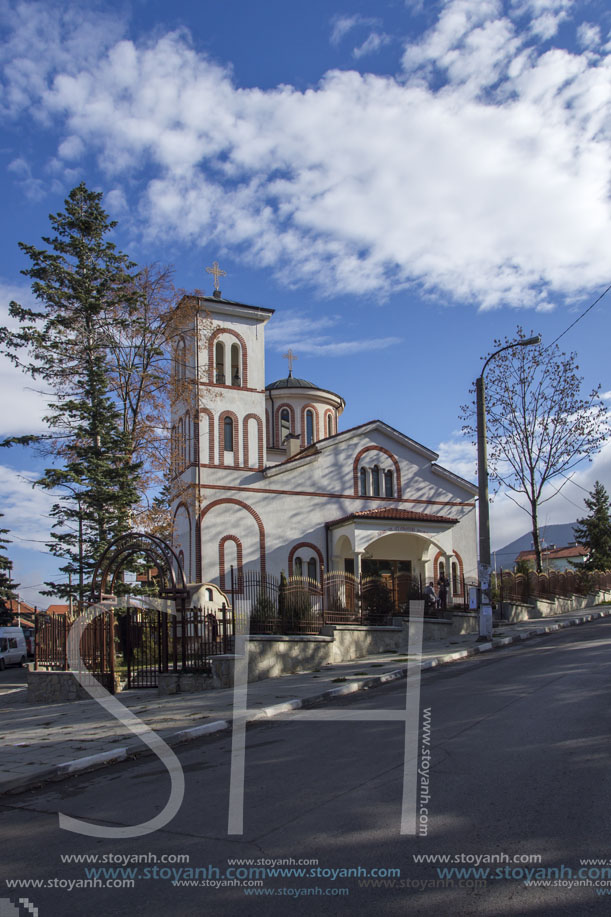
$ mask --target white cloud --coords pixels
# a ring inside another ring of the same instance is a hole
[[[273,90],[237,89],[229,73],[195,51],[187,35],[176,31],[147,44],[101,39],[85,28],[86,52],[74,45],[85,26],[64,16],[53,33],[59,45],[43,65],[38,60],[40,42],[28,56],[26,37],[32,34],[32,14],[23,11],[8,45],[20,48],[21,65],[3,76],[12,112],[33,110],[63,132],[59,149],[76,155],[79,140],[98,160],[114,190],[116,205],[145,179],[147,188],[139,200],[129,199],[129,209],[159,240],[217,240],[291,284],[318,283],[323,292],[380,295],[415,284],[446,299],[472,302],[485,309],[502,305],[548,309],[554,296],[574,297],[607,280],[611,238],[608,173],[611,144],[611,58],[539,46],[531,32],[516,30],[516,17],[569,16],[571,3],[529,0],[506,14],[498,0],[453,0],[445,5],[435,26],[405,49],[405,71],[396,78],[353,72],[329,72],[317,87],[301,92],[286,85]],[[366,23],[362,17],[339,17],[333,26],[336,40]]]
[[[126,197],[122,188],[114,188],[105,195],[104,200],[105,205],[113,216],[127,213],[129,209]]]
[[[298,349],[301,353],[315,355],[331,355],[336,356],[351,355],[365,351],[385,349],[401,342],[401,338],[396,337],[374,338],[363,340],[337,340],[336,332],[332,335],[325,332],[336,328],[343,320],[338,316],[313,319],[287,311],[284,315],[275,319],[273,325],[266,332],[266,342],[278,351],[289,347]]]
[[[436,449],[439,455],[439,464],[469,481],[475,482],[477,475],[477,456],[475,446],[464,436],[458,431],[455,431],[451,439],[441,442]]]
[[[2,527],[10,529],[9,539],[15,539],[14,544],[22,548],[36,551],[41,549],[41,543],[49,540],[50,522],[49,512],[53,504],[58,502],[57,498],[32,485],[39,476],[32,472],[15,470],[0,464],[0,505],[5,516],[1,519]]]
[[[519,15],[525,15],[530,17],[530,24],[531,32],[543,40],[551,39],[556,33],[562,21],[569,17],[575,4],[575,0],[515,0],[512,4],[515,13]]]
[[[5,76],[4,85],[5,91],[0,102],[0,110],[14,116],[33,103],[35,113],[44,120],[44,110],[37,105],[53,75],[58,72],[77,72],[115,43],[124,32],[125,24],[120,15],[85,9],[82,3],[68,1],[60,4],[40,0],[33,2],[3,0],[0,6],[0,26],[4,26],[4,34],[0,49],[0,64]]]
[[[46,428],[42,418],[46,410],[46,398],[35,390],[37,384],[11,363],[6,356],[0,354],[0,390],[4,394],[3,409],[0,413],[0,437],[43,432]],[[8,314],[9,301],[14,300],[23,305],[31,305],[33,296],[27,287],[0,282],[0,326],[15,328],[17,324]]]
[[[344,37],[356,28],[363,26],[367,27],[374,26],[379,22],[376,18],[366,17],[356,14],[349,16],[336,15],[331,19],[332,29],[330,38],[331,44],[338,45]]]
[[[8,171],[14,173],[17,177],[18,181],[27,197],[31,200],[37,201],[42,199],[46,193],[44,183],[39,179],[33,178],[28,162],[22,157],[18,157],[9,163],[7,167]]]
[[[385,34],[372,31],[361,45],[353,49],[353,57],[357,59],[372,53],[376,52],[391,41],[391,38]]]
[[[585,49],[591,49],[598,48],[601,44],[601,34],[599,25],[584,22],[580,24],[577,30],[577,38],[581,47]]]
[[[554,478],[545,488],[539,510],[539,523],[541,527],[550,524],[570,522],[589,514],[583,500],[593,489],[595,481],[599,480],[611,494],[611,440],[590,462],[584,461],[566,482],[563,477]],[[490,508],[491,542],[493,550],[504,546],[530,530],[531,522],[526,502],[520,495],[501,491],[492,495]],[[460,432],[455,432],[450,440],[438,444],[437,450],[440,454],[439,463],[477,484],[477,460],[475,447]]]
[[[83,155],[85,148],[84,144],[80,137],[72,135],[64,140],[58,147],[58,155],[63,159],[71,160],[80,158]]]

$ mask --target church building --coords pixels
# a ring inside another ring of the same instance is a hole
[[[222,298],[216,274],[213,296],[184,296],[177,308],[179,333],[175,345],[175,394],[172,412],[172,446],[175,495],[173,504],[174,546],[182,561],[188,583],[211,582],[229,591],[231,566],[237,576],[246,571],[303,576],[321,582],[324,573],[407,574],[423,584],[444,575],[449,581],[450,602],[463,603],[464,583],[477,580],[475,486],[439,464],[437,453],[379,419],[341,430],[344,396],[326,389],[323,380],[311,381],[294,376],[290,350],[288,377],[265,382],[265,328],[275,311]]]

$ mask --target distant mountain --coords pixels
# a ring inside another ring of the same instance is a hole
[[[496,557],[496,567],[513,567],[516,556],[523,550],[532,550],[533,546],[532,539],[532,532],[528,531],[518,539],[492,552],[492,559],[493,565]],[[553,545],[564,547],[575,541],[574,527],[575,523],[543,525],[540,529],[540,538],[542,547]]]

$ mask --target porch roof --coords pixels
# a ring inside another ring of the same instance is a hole
[[[415,522],[425,522],[441,524],[456,524],[459,520],[456,518],[421,512],[400,509],[393,507],[368,510],[353,513],[331,522],[327,523],[330,528],[350,521],[369,520],[381,520]]]

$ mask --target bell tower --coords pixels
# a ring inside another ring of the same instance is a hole
[[[181,330],[174,344],[175,390],[172,402],[172,441],[174,546],[181,558],[189,582],[201,582],[202,552],[199,519],[209,485],[236,485],[243,477],[262,471],[266,463],[266,415],[264,326],[275,311],[224,299],[217,280],[226,273],[215,263],[206,270],[214,276],[215,289],[212,296],[187,295],[180,301],[177,312],[177,325]]]

